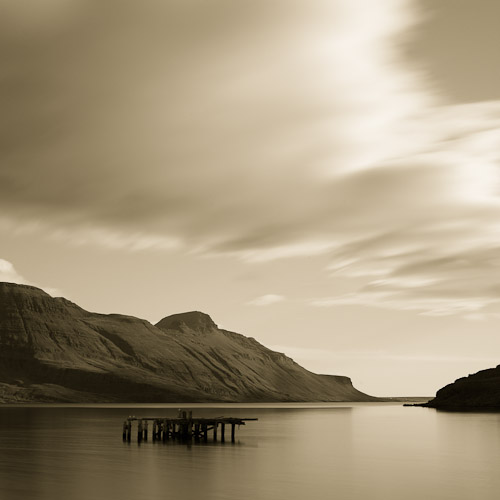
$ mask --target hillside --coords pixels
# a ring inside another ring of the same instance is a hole
[[[347,377],[315,374],[308,371],[283,354],[271,351],[252,338],[218,328],[209,315],[199,312],[178,314],[164,318],[155,326],[144,320],[119,314],[106,315],[88,312],[64,298],[54,298],[38,288],[10,283],[0,283],[0,402],[37,401],[100,402],[199,402],[222,401],[254,402],[275,401],[368,401],[376,399],[357,391]]]
[[[473,409],[500,409],[500,365],[495,368],[487,369],[457,380],[455,382],[444,387],[438,391],[435,398],[422,406],[424,406],[441,409],[460,410]]]

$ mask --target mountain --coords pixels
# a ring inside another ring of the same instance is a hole
[[[500,409],[500,365],[494,368],[483,370],[469,376],[461,378],[439,390],[434,399],[423,405],[423,406],[441,409],[457,410],[474,409]]]
[[[200,312],[191,312],[165,317],[155,327],[147,321],[130,316],[92,313],[63,298],[53,298],[42,290],[31,286],[0,282],[0,402],[32,401],[101,402],[199,402],[222,401],[233,402],[322,401],[369,401],[377,399],[357,391],[348,377],[315,374],[308,371],[283,354],[270,350],[251,338],[219,328],[208,315]]]

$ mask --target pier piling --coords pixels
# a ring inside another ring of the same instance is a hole
[[[138,422],[138,432],[137,434],[139,444],[142,441],[143,437],[143,422],[144,421],[140,420]]]
[[[130,442],[133,422],[137,420],[137,438],[139,443],[148,439],[148,423],[152,421],[152,440],[165,442],[170,439],[185,442],[189,444],[193,440],[198,443],[202,440],[205,444],[208,440],[208,431],[213,431],[213,441],[217,442],[218,428],[220,424],[220,439],[221,443],[225,443],[225,437],[226,425],[231,425],[231,442],[235,443],[235,430],[236,426],[245,425],[245,421],[254,421],[259,419],[253,418],[241,418],[227,417],[205,418],[193,418],[191,411],[179,410],[177,417],[172,418],[158,417],[141,417],[129,416],[123,423],[122,433],[123,441]]]

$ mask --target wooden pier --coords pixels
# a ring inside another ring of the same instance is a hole
[[[226,435],[226,425],[231,427],[231,442],[235,443],[235,430],[237,426],[245,425],[245,421],[255,421],[259,419],[255,418],[235,418],[231,417],[193,418],[191,410],[179,410],[177,417],[140,417],[130,416],[123,422],[123,441],[131,441],[133,433],[133,422],[137,422],[137,442],[148,441],[148,432],[151,428],[151,439],[154,441],[164,441],[175,440],[185,442],[207,442],[210,432],[213,437],[213,441],[217,441],[219,427],[220,429],[220,441],[225,443]]]

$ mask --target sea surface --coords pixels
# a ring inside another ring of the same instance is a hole
[[[149,500],[172,499],[241,500],[404,499],[497,500],[500,496],[500,413],[451,413],[422,408],[404,407],[399,403],[337,403],[310,405],[182,405],[183,409],[192,409],[195,417],[221,416],[254,417],[259,419],[236,430],[236,442],[212,442],[188,445],[170,442],[151,442],[137,444],[135,433],[130,443],[122,442],[122,422],[128,416],[176,416],[178,405],[92,406],[0,406],[0,500]]]

